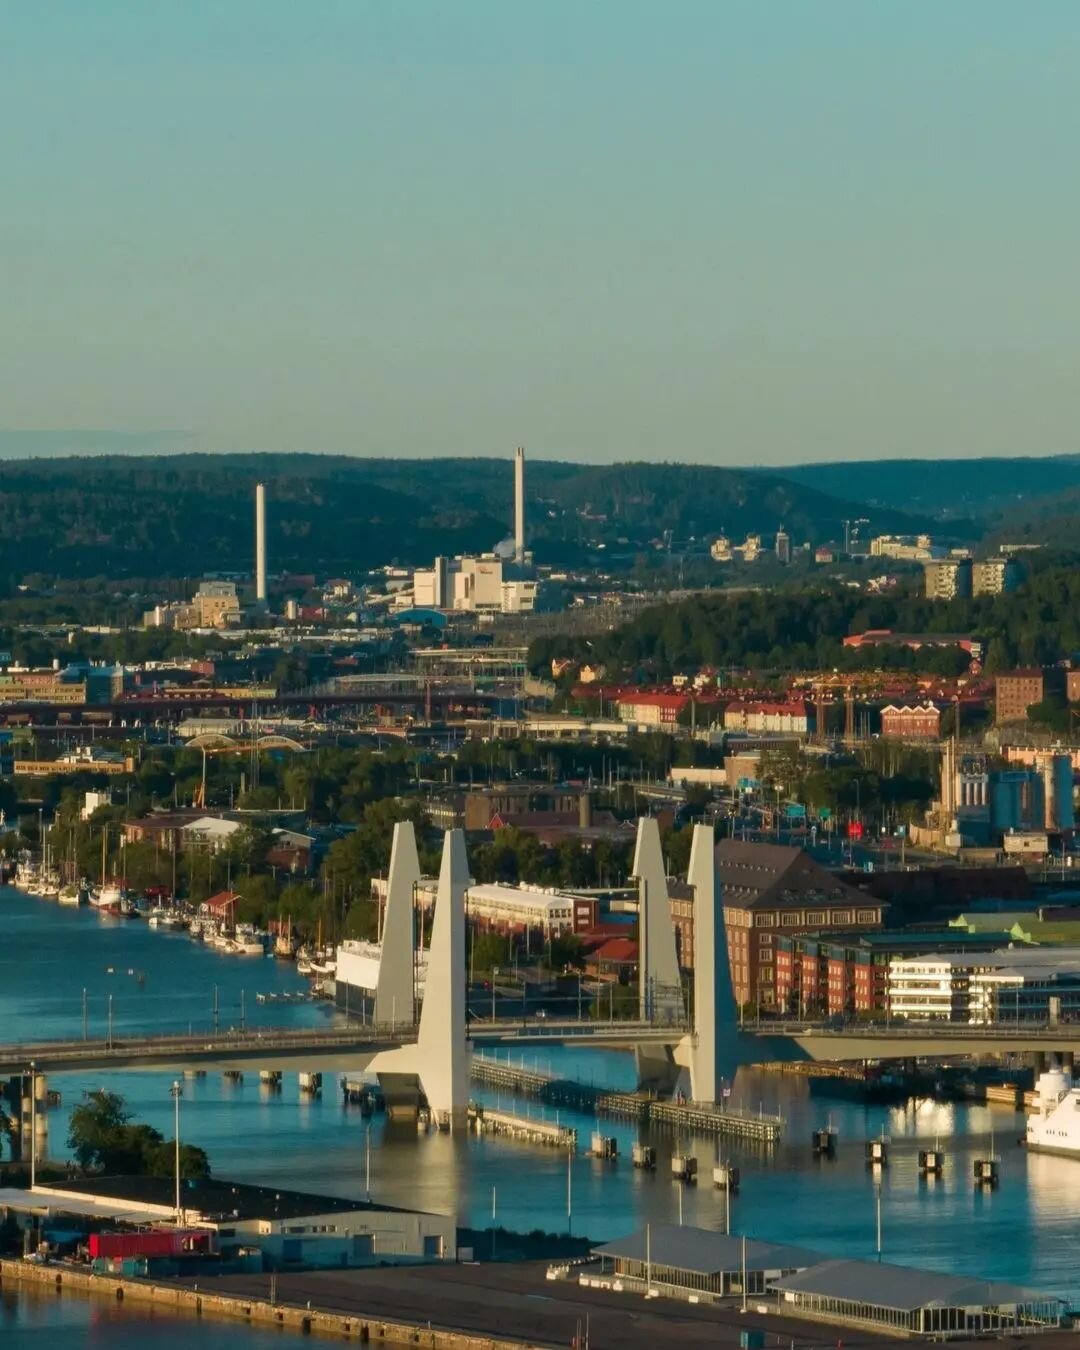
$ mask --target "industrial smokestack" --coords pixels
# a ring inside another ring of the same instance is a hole
[[[256,547],[256,605],[261,610],[265,610],[267,606],[266,555],[265,510],[265,487],[263,483],[257,483],[255,501]]]
[[[525,491],[524,482],[525,452],[523,447],[518,447],[515,456],[515,561],[519,566],[525,563]]]

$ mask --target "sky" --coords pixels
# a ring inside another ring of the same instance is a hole
[[[502,454],[523,443],[533,456],[604,462],[637,458],[757,466],[852,458],[1072,452],[1080,449],[1080,174],[1080,5],[1074,0],[296,0],[0,0],[0,455],[81,450],[323,451],[364,455]]]

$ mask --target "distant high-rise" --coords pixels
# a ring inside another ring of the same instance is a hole
[[[924,568],[926,598],[947,600],[972,596],[972,564],[969,558],[951,558],[927,563]]]
[[[519,566],[525,563],[525,488],[524,484],[525,452],[523,447],[518,447],[515,453],[515,532],[514,537],[515,549],[514,553],[515,561]]]
[[[974,562],[972,568],[972,592],[974,596],[999,594],[1010,592],[1016,588],[1020,580],[1020,569],[1014,560],[1007,558],[993,558]]]
[[[789,536],[782,527],[778,531],[775,538],[775,551],[777,559],[782,564],[789,564],[791,560],[791,542]]]
[[[265,487],[263,483],[257,483],[255,497],[256,555],[256,605],[261,610],[265,610],[267,606],[265,511]]]

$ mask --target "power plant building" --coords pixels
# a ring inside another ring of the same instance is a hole
[[[1061,832],[1074,829],[1075,819],[1072,755],[1063,751],[1036,752],[1031,766],[990,770],[982,755],[964,755],[956,759],[952,741],[946,743],[942,766],[941,803],[947,829],[954,826],[961,839],[987,843],[992,838],[1033,831]]]
[[[412,594],[402,591],[402,603],[414,607],[440,609],[469,613],[526,613],[535,610],[539,584],[535,579],[508,579],[504,574],[504,561],[493,553],[474,557],[436,558],[432,568],[417,570],[413,576]]]

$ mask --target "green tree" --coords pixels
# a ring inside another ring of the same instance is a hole
[[[84,1101],[73,1109],[69,1122],[68,1144],[80,1166],[85,1169],[104,1165],[104,1159],[116,1145],[121,1132],[131,1119],[121,1096],[103,1089],[88,1092]]]
[[[158,1177],[174,1177],[176,1169],[176,1155],[175,1140],[162,1139],[146,1148],[143,1155],[143,1171],[146,1175]],[[181,1142],[180,1153],[180,1174],[183,1179],[204,1179],[210,1176],[211,1172],[208,1156],[204,1150],[194,1145]]]
[[[495,969],[510,966],[510,943],[506,936],[492,932],[478,932],[474,930],[472,934],[472,947],[470,965],[474,972],[489,973]]]
[[[229,837],[220,855],[233,865],[233,869],[258,867],[265,862],[267,853],[272,845],[274,836],[270,829],[255,823],[245,823]]]
[[[173,1175],[175,1168],[175,1141],[166,1140],[159,1131],[145,1124],[133,1123],[122,1096],[102,1089],[87,1093],[84,1101],[74,1108],[70,1116],[68,1142],[79,1165],[84,1169],[99,1170],[112,1175]],[[210,1175],[209,1161],[204,1151],[195,1146],[181,1144],[181,1175],[189,1177],[204,1177]]]

